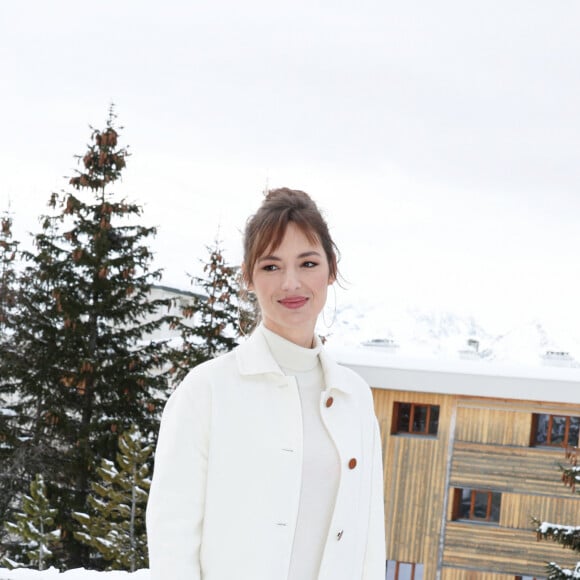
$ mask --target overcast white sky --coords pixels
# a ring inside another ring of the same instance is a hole
[[[239,261],[240,229],[259,203],[264,187],[287,186],[308,190],[324,210],[343,256],[342,269],[350,284],[340,301],[382,300],[387,308],[444,308],[507,324],[538,316],[571,324],[580,324],[580,2],[576,0],[455,0],[286,1],[104,0],[89,3],[76,0],[23,0],[0,3],[0,119],[0,211],[10,202],[18,232],[37,230],[36,217],[43,212],[50,192],[64,188],[76,165],[72,155],[82,153],[90,135],[89,125],[102,127],[111,101],[115,101],[124,139],[132,152],[121,192],[145,207],[145,221],[160,227],[153,245],[166,284],[187,287],[186,271],[192,272],[219,230],[231,261]]]

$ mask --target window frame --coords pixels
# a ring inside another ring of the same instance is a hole
[[[556,448],[578,447],[580,443],[580,434],[575,444],[570,443],[570,431],[572,420],[577,420],[580,425],[580,416],[549,413],[534,413],[532,418],[531,441],[531,446],[537,447]],[[565,425],[563,439],[561,442],[552,442],[554,418],[561,418],[565,419]],[[538,430],[541,417],[548,417],[548,424],[546,430],[546,441],[538,441]]]
[[[501,516],[501,492],[485,489],[462,487],[458,487],[454,489],[452,516],[453,521],[471,522],[494,525],[499,523]],[[477,494],[487,494],[486,513],[485,517],[480,517],[475,515]],[[461,510],[463,502],[463,491],[470,491],[469,512],[466,516],[462,515]],[[492,519],[494,500],[495,495],[499,500],[498,504],[497,519]]]
[[[419,563],[409,562],[393,560],[386,560],[385,578],[389,580],[389,573],[390,567],[394,565],[395,567],[392,578],[391,580],[399,580],[399,575],[401,570],[401,566],[410,566],[410,575],[409,580],[415,580],[415,578],[422,580],[424,576],[424,563]]]
[[[425,403],[419,403],[400,401],[395,401],[393,409],[393,416],[391,434],[416,436],[433,438],[438,436],[439,428],[440,405]],[[418,431],[414,430],[414,419],[417,408],[426,408],[425,427],[424,431]],[[408,430],[404,430],[400,428],[401,407],[404,405],[409,405],[409,423]],[[436,428],[434,433],[430,433],[432,416],[435,408],[437,413],[436,424]]]

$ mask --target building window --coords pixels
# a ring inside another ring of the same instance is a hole
[[[412,403],[405,403],[397,402],[394,406],[393,426],[392,433],[404,433],[416,435],[437,435],[439,416],[439,406],[435,405],[428,405]]]
[[[580,421],[580,417],[545,414],[533,414],[532,444],[542,446],[569,447],[577,447],[579,442]]]
[[[418,564],[388,560],[386,564],[386,580],[423,580],[423,564]]]
[[[501,503],[501,493],[487,490],[481,490],[466,488],[459,488],[455,490],[453,512],[453,520],[467,520],[483,522],[499,522],[500,509]]]

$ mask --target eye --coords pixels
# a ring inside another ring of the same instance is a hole
[[[303,263],[302,266],[306,268],[312,268],[317,266],[319,264],[316,262],[308,260]]]
[[[268,264],[264,266],[261,269],[267,272],[272,272],[278,270],[278,266],[274,264]]]

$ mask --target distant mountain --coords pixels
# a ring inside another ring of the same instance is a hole
[[[580,366],[580,330],[558,326],[535,319],[518,325],[501,334],[494,333],[486,328],[472,316],[465,317],[451,312],[431,312],[414,309],[390,312],[386,305],[360,305],[344,305],[337,310],[336,323],[328,329],[321,325],[318,331],[327,336],[329,344],[340,346],[365,346],[398,356],[456,359],[475,359],[495,362],[534,365]]]

